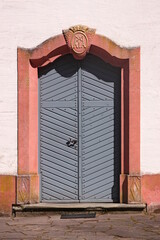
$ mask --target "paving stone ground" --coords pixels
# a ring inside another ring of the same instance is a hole
[[[106,214],[98,213],[96,214],[96,218],[72,219],[61,219],[61,214],[55,214],[47,213],[44,215],[33,215],[17,217],[13,218],[9,217],[0,217],[0,240],[26,240],[30,239],[35,240],[99,240],[122,239],[127,239],[132,240],[139,239],[151,239],[160,240],[160,214],[132,213],[104,213]]]

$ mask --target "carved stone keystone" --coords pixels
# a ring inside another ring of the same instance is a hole
[[[93,38],[95,34],[96,30],[94,29],[89,28],[86,26],[81,25],[77,25],[77,26],[70,27],[69,29],[65,30],[62,31],[66,42],[70,50],[70,54],[71,52],[76,60],[77,59],[80,60],[84,58],[89,51],[92,41]]]

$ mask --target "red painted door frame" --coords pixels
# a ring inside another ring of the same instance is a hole
[[[71,52],[66,42],[63,33],[46,41],[34,49],[26,49],[18,48],[18,166],[17,189],[17,203],[23,203],[27,202],[31,203],[35,202],[39,202],[39,184],[38,161],[38,73],[37,68],[52,62],[59,57]],[[120,47],[107,38],[99,35],[95,34],[88,52],[95,55],[114,66],[118,66],[122,69],[121,74],[121,156],[120,194],[120,202],[141,202],[141,188],[140,165],[140,48],[127,49]]]

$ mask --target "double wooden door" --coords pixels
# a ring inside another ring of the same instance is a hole
[[[92,55],[88,54],[83,61],[75,60],[71,55],[67,55],[46,66],[39,69],[39,155],[41,182],[41,201],[47,202],[119,202],[119,185],[121,145],[121,121],[121,98],[120,69],[105,63],[100,59]]]

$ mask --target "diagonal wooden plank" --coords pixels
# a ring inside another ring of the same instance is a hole
[[[105,134],[106,133],[103,134],[102,132],[102,135],[98,137],[96,137],[96,138],[91,140],[87,142],[84,140],[83,139],[82,145],[83,149],[89,148],[96,145],[100,142],[102,142],[106,140],[114,137],[114,132],[112,132]]]
[[[60,123],[55,121],[54,122],[45,120],[46,119],[44,119],[40,121],[41,125],[42,130],[43,129],[43,125],[48,127],[52,129],[55,129],[61,132],[62,133],[64,133],[69,136],[75,136],[76,132],[77,134],[77,130],[76,128],[72,131],[68,128],[66,127],[68,126],[64,127],[63,128],[63,124],[60,125]]]
[[[88,129],[84,127],[83,126],[82,132],[84,137],[88,137],[92,135],[96,136],[95,135],[95,133],[99,133],[98,132],[103,130],[104,131],[108,132],[108,128],[111,128],[111,126],[114,131],[114,119],[106,119],[109,120],[105,122],[103,121],[102,120],[101,124],[97,124],[96,126],[91,127]]]
[[[73,91],[69,94],[74,94],[75,92],[75,90],[77,86],[77,84],[73,82],[74,83],[66,84],[65,87],[57,89],[57,91],[55,92],[51,91],[43,95],[41,95],[41,99],[42,101],[47,100],[49,100],[51,98],[55,100],[54,98],[58,98],[58,97],[60,98],[61,96],[61,98],[67,94],[68,94],[67,91],[70,90],[71,92],[71,90]]]
[[[82,82],[85,83],[89,84],[92,89],[92,86],[96,87],[100,90],[106,91],[107,92],[114,93],[114,82],[106,83],[108,82],[103,81],[99,81],[99,78],[98,80],[92,77],[88,77],[84,76],[82,78]]]
[[[99,89],[101,88],[94,86],[96,85],[91,85],[91,82],[90,84],[86,82],[83,82],[83,88],[89,90],[93,92],[96,97],[96,94],[100,95],[99,94],[103,95],[106,99],[107,97],[113,99],[114,97],[114,93],[103,89]]]
[[[66,87],[66,86],[74,83],[76,84],[77,80],[76,76],[71,78],[68,78],[62,77],[60,75],[59,79],[60,77],[60,81],[57,77],[56,81],[52,82],[52,86],[51,83],[49,86],[49,83],[46,87],[46,85],[42,87],[41,88],[41,96],[45,96],[43,95],[50,93],[51,91],[54,95],[54,92],[58,92],[56,91],[61,88],[62,89]]]

